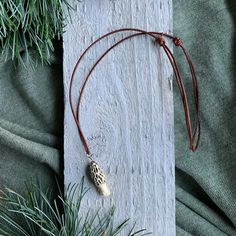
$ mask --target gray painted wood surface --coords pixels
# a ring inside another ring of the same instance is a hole
[[[117,207],[116,218],[116,223],[128,218],[137,222],[137,229],[146,228],[155,235],[175,235],[175,200],[174,177],[174,147],[173,122],[172,71],[168,61],[162,50],[150,38],[142,37],[128,41],[121,45],[106,57],[94,72],[83,97],[81,111],[81,124],[87,138],[95,159],[107,173],[109,184],[112,190],[112,195],[107,198],[100,197],[86,178],[86,184],[92,188],[85,197],[82,212],[87,212],[88,207],[95,209],[99,208],[108,209],[113,205]],[[82,1],[70,0],[71,5],[77,9],[72,14],[72,22],[66,26],[64,36],[64,78],[65,100],[65,133],[64,137],[65,179],[66,186],[70,183],[78,183],[85,174],[87,160],[69,107],[68,94],[69,79],[76,61],[86,47],[96,38],[114,29],[126,27],[135,27],[153,31],[171,32],[172,26],[172,5],[171,0],[86,0]],[[76,75],[76,85],[74,89],[74,103],[78,96],[78,92],[87,70],[109,45],[121,38],[124,33],[103,41],[85,58]]]

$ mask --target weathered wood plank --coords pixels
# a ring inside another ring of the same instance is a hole
[[[175,218],[174,163],[172,83],[171,79],[172,71],[165,55],[149,38],[141,37],[125,43],[114,50],[97,68],[89,82],[83,98],[81,112],[81,123],[96,161],[104,168],[107,174],[109,183],[113,193],[110,198],[101,198],[93,188],[86,196],[86,203],[82,211],[86,211],[87,207],[95,208],[102,207],[106,209],[113,205],[117,207],[116,217],[117,223],[127,218],[137,221],[137,228],[146,228],[155,235],[175,235]],[[81,2],[70,0],[71,5],[77,9],[72,15],[72,22],[66,26],[64,36],[64,77],[65,99],[65,133],[64,137],[65,185],[80,181],[85,172],[87,162],[70,109],[68,99],[68,91],[69,79],[76,61],[84,49],[96,38],[114,29],[126,27],[135,27],[147,30],[169,32],[172,27],[172,5],[171,0],[95,0],[85,0]],[[116,40],[121,39],[122,34],[100,43],[85,59],[77,74],[76,85],[74,89],[76,100],[81,83],[87,70],[109,45]]]

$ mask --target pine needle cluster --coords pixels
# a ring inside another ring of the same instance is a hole
[[[53,50],[53,39],[60,39],[63,32],[64,22],[62,11],[62,9],[70,11],[71,7],[66,0],[0,0],[0,55],[4,55],[6,59],[9,58],[21,60],[21,54],[25,52],[27,56],[31,47],[36,51],[37,56],[44,62],[49,62],[50,56],[50,51]]]
[[[113,225],[115,211],[113,207],[108,213],[102,213],[98,211],[94,213],[89,212],[85,215],[81,215],[80,211],[82,200],[88,190],[84,186],[84,182],[83,179],[80,185],[69,186],[64,197],[61,192],[56,199],[52,200],[49,192],[42,191],[39,186],[31,183],[27,188],[27,193],[23,196],[7,188],[4,193],[1,193],[0,204],[0,235],[5,236],[112,236],[119,235],[123,230],[128,228],[129,223],[127,219],[118,226]],[[129,230],[128,236],[136,236],[147,235],[146,230],[141,230],[134,232],[134,225]]]

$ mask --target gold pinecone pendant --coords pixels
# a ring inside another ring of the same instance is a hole
[[[104,196],[109,196],[111,193],[106,181],[106,177],[104,172],[100,166],[94,161],[91,161],[89,164],[89,172],[92,179],[99,193]]]

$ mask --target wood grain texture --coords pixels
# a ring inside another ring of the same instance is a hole
[[[175,200],[174,177],[174,154],[172,76],[172,71],[168,61],[162,50],[149,37],[141,37],[130,40],[119,46],[104,59],[92,75],[82,100],[81,115],[81,124],[95,159],[106,171],[112,194],[110,198],[103,198],[99,196],[90,182],[86,180],[91,189],[85,198],[82,212],[87,212],[88,207],[95,209],[100,207],[107,209],[114,205],[116,206],[116,223],[128,218],[137,222],[137,229],[146,228],[156,236],[175,235]],[[172,26],[172,5],[171,0],[88,0],[81,1],[70,0],[70,4],[77,9],[72,14],[72,22],[66,26],[64,36],[64,78],[65,100],[65,132],[64,136],[65,184],[78,183],[85,174],[87,160],[69,106],[68,93],[69,79],[76,61],[83,51],[93,40],[107,32],[118,28],[129,27],[135,27],[153,31],[171,32]],[[126,34],[119,34],[115,37],[111,37],[98,44],[86,57],[80,67],[76,76],[76,85],[73,90],[75,103],[78,96],[78,92],[85,75],[88,70],[107,47]]]

